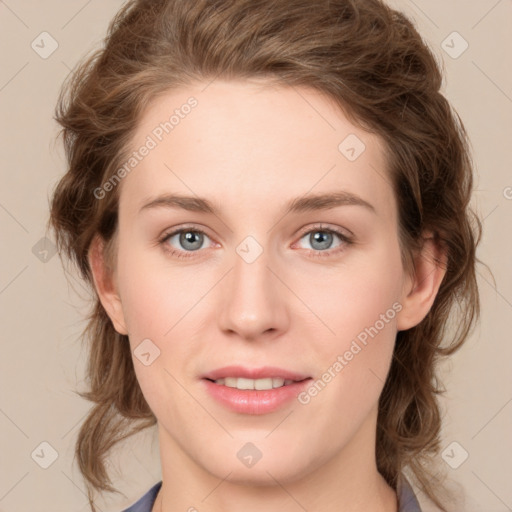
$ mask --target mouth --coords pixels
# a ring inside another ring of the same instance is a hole
[[[253,368],[235,367],[231,366],[215,370],[203,376],[201,380],[205,383],[206,389],[210,397],[230,410],[238,413],[258,415],[272,412],[291,402],[305,387],[312,378],[306,375],[275,367]]]

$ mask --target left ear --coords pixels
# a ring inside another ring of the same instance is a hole
[[[401,300],[402,309],[397,315],[397,330],[401,331],[409,329],[419,324],[427,315],[437,295],[438,291],[446,272],[447,253],[434,238],[431,232],[426,232],[423,237],[423,245],[419,253],[415,254],[413,275],[408,274],[404,282]]]

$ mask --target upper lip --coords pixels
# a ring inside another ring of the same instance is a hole
[[[304,374],[299,373],[283,369],[283,368],[267,366],[258,368],[254,368],[238,366],[227,366],[210,371],[201,377],[204,379],[216,380],[228,377],[256,379],[271,378],[281,378],[286,380],[301,381],[310,377]]]

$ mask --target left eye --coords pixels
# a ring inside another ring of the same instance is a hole
[[[306,239],[310,245],[309,249],[320,251],[324,251],[332,248],[334,237],[338,237],[342,242],[346,241],[346,237],[332,230],[324,229],[314,229],[305,234],[300,240]]]

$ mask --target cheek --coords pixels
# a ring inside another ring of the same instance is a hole
[[[150,258],[141,251],[123,251],[120,245],[118,278],[124,316],[129,335],[129,339],[137,378],[148,403],[154,411],[163,395],[169,397],[180,397],[182,391],[171,375],[192,375],[194,356],[200,348],[197,330],[201,319],[212,312],[204,310],[204,302],[200,300],[215,284],[215,276],[206,275],[199,279],[197,272],[180,270],[177,266],[149,263]],[[152,362],[147,366],[139,359],[139,355],[149,351]]]
[[[200,290],[197,282],[193,283],[187,281],[188,272],[180,272],[173,268],[153,264],[143,251],[123,251],[121,245],[119,253],[119,268],[118,275],[120,292],[125,319],[129,334],[134,342],[138,339],[149,338],[162,339],[198,300],[200,296]]]
[[[316,343],[315,350],[321,370],[315,387],[303,397],[305,403],[315,400],[318,407],[330,407],[335,402],[341,407],[333,412],[336,422],[347,420],[342,417],[349,410],[354,414],[354,425],[367,414],[370,408],[376,403],[384,385],[392,358],[396,336],[396,317],[401,308],[399,301],[402,270],[398,247],[394,250],[388,246],[382,245],[383,249],[357,259],[357,264],[350,266],[350,271],[332,272],[325,281],[329,283],[328,293],[320,292],[316,287],[314,294],[310,295],[311,308],[320,312],[322,321],[332,332],[325,330],[324,343]]]
[[[318,422],[322,428],[338,428],[342,424],[348,436],[353,434],[376,405],[385,383],[392,359],[396,336],[396,316],[401,307],[398,301],[394,301],[393,283],[380,282],[380,289],[369,279],[370,275],[366,274],[368,281],[363,283],[360,278],[346,284],[345,291],[354,284],[353,293],[345,295],[340,293],[336,296],[337,306],[325,314],[336,335],[323,337],[331,341],[323,345],[317,342],[315,350],[319,363],[319,372],[313,384],[300,398],[299,402],[318,411],[327,410],[331,411],[330,417],[319,417]]]
[[[316,314],[323,325],[319,325],[325,332],[327,337],[336,338],[341,344],[336,348],[340,348],[347,342],[377,323],[377,328],[391,335],[394,328],[397,310],[401,309],[399,302],[401,289],[402,269],[398,247],[394,248],[382,245],[382,249],[358,254],[348,263],[324,272],[321,281],[315,273],[307,278],[296,276],[296,282],[301,284],[300,295],[307,298],[307,303]],[[318,286],[318,282],[324,282],[325,286]]]

